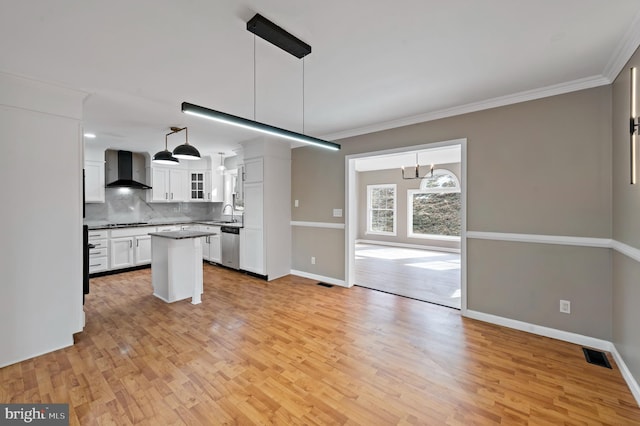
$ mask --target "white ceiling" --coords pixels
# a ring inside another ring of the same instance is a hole
[[[304,76],[304,133],[331,140],[338,138],[541,96],[610,83],[639,44],[639,0],[394,0],[307,1],[295,0],[81,0],[1,0],[0,11],[0,71],[78,89],[89,94],[85,103],[84,128],[99,135],[91,144],[134,150],[160,151],[170,126],[189,126],[189,141],[205,154],[223,151],[229,156],[240,141],[256,135],[180,113],[180,103],[185,101],[301,132]],[[254,40],[245,23],[258,12],[311,45],[313,51],[302,61],[258,38]],[[168,143],[175,145],[183,142],[179,133]],[[254,63],[256,85],[254,118]]]

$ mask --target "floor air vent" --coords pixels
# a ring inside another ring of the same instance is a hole
[[[320,282],[318,283],[317,284],[317,285],[329,288],[333,287],[333,285],[321,282]]]
[[[582,347],[587,362],[593,364],[611,369],[612,368],[604,352],[586,348]]]

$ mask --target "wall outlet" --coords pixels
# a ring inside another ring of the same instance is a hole
[[[315,257],[311,257],[311,264],[315,265],[316,261],[316,258]]]
[[[333,209],[333,217],[342,217],[342,209]]]
[[[566,300],[560,300],[560,312],[570,314],[570,301]]]

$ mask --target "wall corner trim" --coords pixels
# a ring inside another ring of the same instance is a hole
[[[575,344],[590,347],[611,353],[621,373],[637,403],[640,405],[640,386],[629,370],[621,356],[612,342],[561,330],[551,328],[494,315],[467,309],[461,316],[473,319],[518,330]]]
[[[323,276],[302,271],[296,270],[292,270],[289,272],[293,275],[318,281],[339,286],[344,287],[348,287],[345,281],[329,277]]]
[[[628,257],[640,263],[640,249],[638,249],[616,240],[612,240],[611,247],[616,251],[627,256]]]

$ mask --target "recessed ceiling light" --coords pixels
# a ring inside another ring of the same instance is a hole
[[[91,139],[96,138],[96,135],[92,133],[84,133],[84,137],[86,138],[90,138]]]

